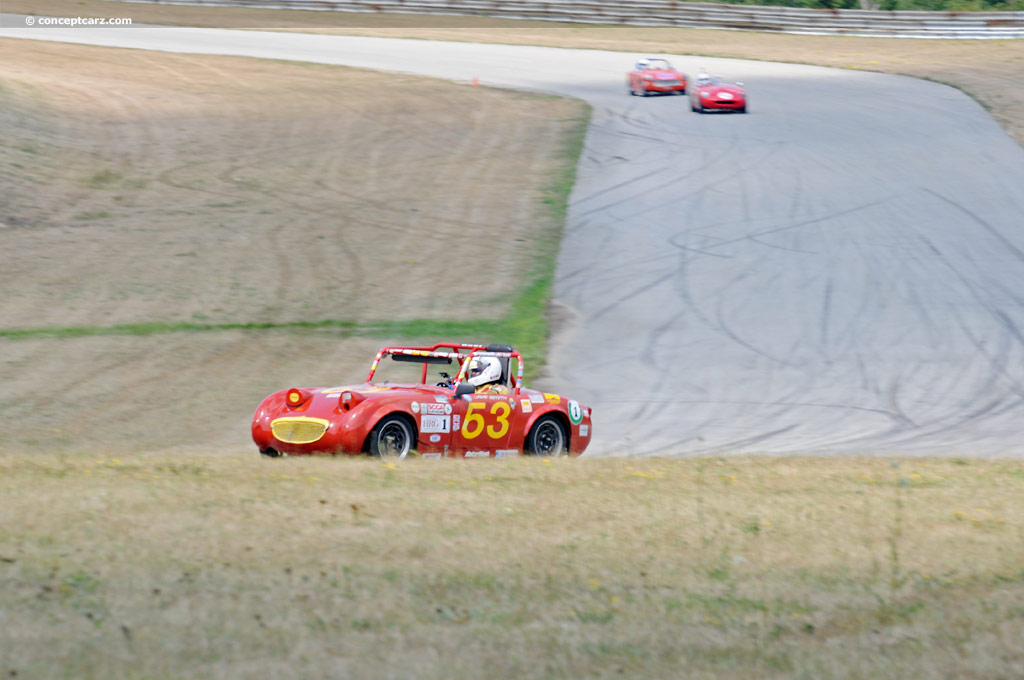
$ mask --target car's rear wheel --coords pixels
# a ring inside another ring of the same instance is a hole
[[[567,455],[567,436],[564,426],[556,416],[548,415],[539,419],[530,430],[525,443],[526,452],[533,455],[549,457],[557,457]]]
[[[392,414],[380,420],[370,433],[368,449],[372,456],[383,458],[403,459],[408,456],[415,441],[413,427],[407,419],[400,415]]]

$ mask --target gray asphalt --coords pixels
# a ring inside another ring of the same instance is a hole
[[[684,97],[634,98],[626,93],[625,74],[636,55],[609,52],[184,28],[20,28],[18,16],[0,19],[0,35],[168,51],[236,55],[340,64],[572,95],[595,107],[556,272],[555,297],[559,320],[544,384],[594,407],[595,439],[589,455],[814,454],[1024,456],[1024,151],[972,100],[950,87],[908,78],[793,65],[666,55],[691,75],[701,68],[745,83],[751,98],[749,115],[692,113]]]

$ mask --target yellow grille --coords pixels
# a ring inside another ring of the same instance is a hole
[[[278,418],[270,424],[275,438],[283,442],[298,444],[312,443],[320,439],[328,428],[329,422],[322,419],[300,417]]]

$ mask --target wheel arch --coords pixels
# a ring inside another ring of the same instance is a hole
[[[572,451],[572,426],[567,414],[555,407],[535,413],[528,421],[523,436],[523,445],[524,451],[530,434],[536,424],[543,418],[550,416],[554,416],[562,426],[566,437],[565,445],[567,454]]]
[[[411,450],[416,450],[418,441],[419,434],[415,419],[412,413],[401,409],[393,409],[382,409],[367,419],[368,426],[366,427],[361,450],[362,453],[369,453],[370,449],[370,438],[378,424],[386,418],[393,415],[397,415],[403,418],[407,423],[411,429],[412,435],[412,441]]]

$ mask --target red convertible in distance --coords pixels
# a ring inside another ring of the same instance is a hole
[[[519,353],[507,345],[472,345],[441,342],[431,347],[384,347],[378,352],[364,384],[334,387],[296,387],[271,394],[259,405],[252,422],[252,437],[262,455],[271,456],[313,454],[366,454],[386,458],[500,457],[519,456],[522,452],[547,457],[582,454],[592,439],[591,410],[572,399],[525,388],[522,383],[524,361]],[[494,380],[486,393],[470,382],[471,365],[494,366]],[[385,367],[406,372],[404,382],[381,381],[378,370]],[[428,381],[429,366],[451,366],[455,376],[439,371],[438,378]],[[412,367],[419,376],[408,376]]]
[[[692,111],[703,113],[713,110],[727,110],[747,113],[747,94],[740,83],[727,83],[718,77],[700,73],[690,91],[690,102]]]
[[[639,60],[632,71],[628,75],[628,88],[631,95],[638,96],[648,96],[648,94],[685,94],[687,90],[687,79],[685,74],[673,68],[667,60],[656,58],[645,58]]]

